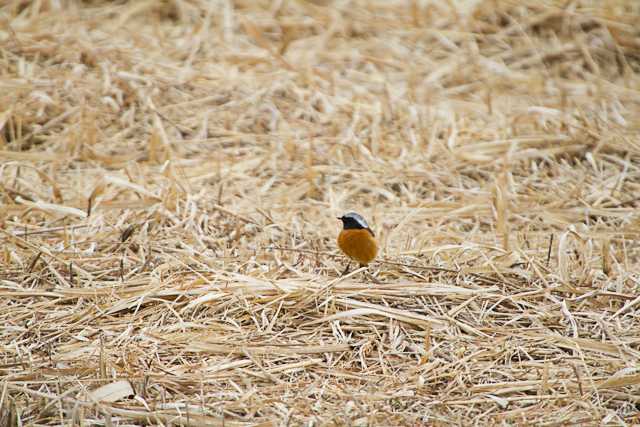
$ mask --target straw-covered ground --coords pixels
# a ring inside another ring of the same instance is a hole
[[[261,425],[331,425],[640,424],[640,4],[636,1],[528,1],[192,0],[140,1],[4,0],[0,12],[0,425]],[[382,247],[376,263],[340,277],[346,263],[336,247],[337,215],[354,210],[365,215]]]

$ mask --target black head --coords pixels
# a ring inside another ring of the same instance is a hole
[[[344,229],[365,229],[369,231],[373,234],[366,221],[362,216],[354,212],[350,212],[340,217],[337,218],[342,221]]]

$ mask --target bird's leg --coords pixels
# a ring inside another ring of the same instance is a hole
[[[341,275],[342,276],[346,275],[349,272],[351,261],[348,261],[348,263],[344,271]]]

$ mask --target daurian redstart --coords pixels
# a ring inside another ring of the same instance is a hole
[[[338,237],[337,242],[339,247],[350,259],[358,262],[361,267],[369,264],[376,256],[378,248],[374,232],[371,230],[366,221],[362,216],[354,212],[351,212],[337,218],[343,222],[343,228]],[[344,275],[349,270],[349,264],[346,269]]]

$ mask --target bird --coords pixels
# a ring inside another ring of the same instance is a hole
[[[342,221],[343,227],[338,236],[337,241],[339,247],[344,254],[349,258],[349,262],[343,274],[344,275],[348,272],[351,264],[351,260],[357,261],[361,267],[366,266],[376,257],[378,249],[378,245],[376,241],[374,232],[371,229],[364,218],[356,212],[350,212],[336,218]]]

